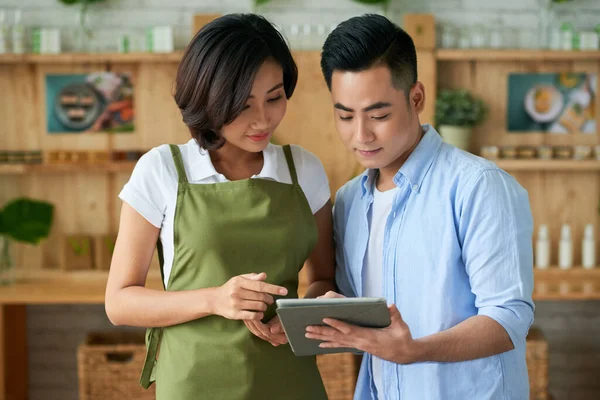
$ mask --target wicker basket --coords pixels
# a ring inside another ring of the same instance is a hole
[[[358,364],[358,356],[351,353],[340,353],[338,354],[330,354],[317,356],[317,362],[327,393],[329,400],[352,400],[357,380]]]
[[[112,332],[108,333],[89,333],[85,342],[78,347],[79,400],[106,400],[110,399],[147,400],[155,399],[155,385],[146,391],[139,384],[139,379],[145,356],[144,334],[135,332]]]
[[[539,328],[532,327],[527,338],[526,349],[526,358],[529,377],[530,389],[530,400],[548,400],[548,344]]]

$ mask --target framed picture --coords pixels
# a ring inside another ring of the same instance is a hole
[[[98,72],[87,74],[49,74],[45,76],[46,92],[46,104],[47,130],[48,134],[69,133],[91,133],[100,132],[117,133],[134,131],[134,88],[132,80],[129,74],[119,74],[111,72]]]
[[[509,132],[523,133],[532,132],[544,132],[554,134],[562,134],[579,133],[596,134],[595,110],[596,106],[596,75],[585,73],[532,73],[530,74],[510,74],[508,81],[507,127]]]

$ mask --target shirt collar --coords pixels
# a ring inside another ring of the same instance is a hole
[[[429,124],[422,125],[424,134],[417,146],[413,151],[395,176],[393,180],[396,186],[400,186],[403,178],[406,178],[414,191],[418,191],[424,178],[433,162],[443,141],[437,131]],[[371,193],[372,184],[377,175],[377,169],[368,169],[363,174],[361,179],[362,187],[362,196],[364,197],[366,193]]]
[[[209,152],[201,148],[193,138],[186,144],[187,150],[186,157],[188,161],[189,169],[188,173],[190,182],[199,182],[213,176],[218,176],[222,175],[214,168]],[[267,147],[263,152],[264,164],[260,173],[254,177],[265,179],[269,179],[282,182],[281,170],[277,170],[277,154],[275,145],[269,143]],[[287,171],[287,163],[286,168]]]

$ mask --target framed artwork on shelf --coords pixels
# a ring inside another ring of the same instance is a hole
[[[46,97],[46,117],[48,134],[57,134],[106,133],[116,133],[133,132],[135,127],[134,120],[134,84],[129,74],[119,74],[111,72],[97,72],[86,74],[49,74],[45,75]]]
[[[573,134],[577,133],[596,134],[595,108],[596,110],[597,75],[585,73],[568,73],[520,73],[510,74],[508,80],[507,124],[509,133],[518,133],[541,132],[553,134]]]

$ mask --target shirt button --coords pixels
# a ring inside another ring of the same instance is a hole
[[[412,188],[413,191],[417,191],[419,187],[417,186],[419,185],[413,185]]]

